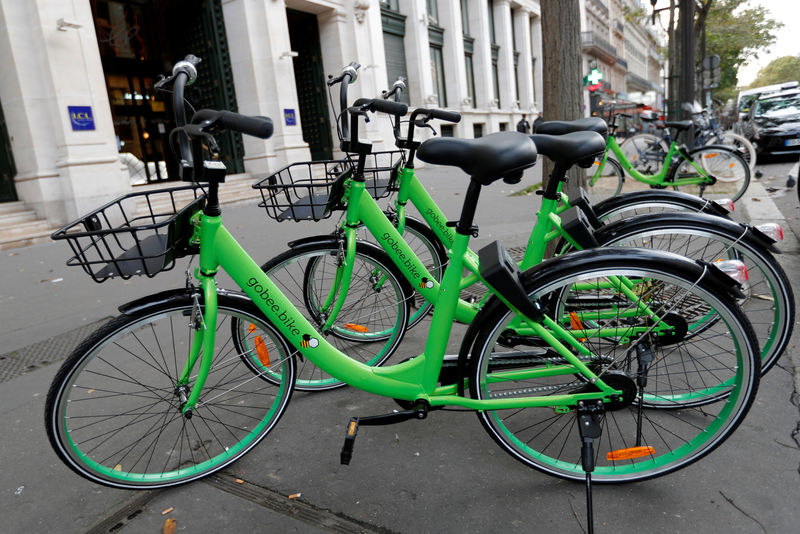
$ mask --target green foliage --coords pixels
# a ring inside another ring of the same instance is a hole
[[[792,56],[783,56],[772,61],[766,66],[759,70],[757,77],[749,87],[753,88],[768,85],[776,84],[788,81],[800,80],[800,57]]]
[[[724,101],[735,96],[737,83],[737,73],[740,66],[750,59],[757,58],[759,52],[775,43],[775,32],[784,25],[769,17],[765,7],[748,4],[748,0],[714,0],[706,19],[706,55],[717,54],[721,59],[721,78],[718,88],[714,90],[714,96]]]

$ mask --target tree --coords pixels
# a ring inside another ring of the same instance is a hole
[[[800,80],[800,57],[794,56],[783,56],[772,61],[766,66],[759,70],[757,77],[750,85],[751,88],[781,83],[788,81]]]
[[[717,54],[721,59],[720,67],[721,75],[719,85],[714,91],[714,97],[724,100],[735,97],[737,90],[737,73],[740,66],[750,59],[758,57],[759,52],[775,43],[775,31],[784,25],[769,17],[765,7],[748,4],[748,0],[716,0],[711,5],[705,20],[706,28],[706,55]]]
[[[581,26],[579,0],[541,0],[542,34],[542,54],[546,62],[543,69],[543,120],[573,120],[583,117],[582,78]],[[569,171],[569,180],[585,186],[585,175],[578,167]],[[544,188],[546,189],[553,166],[551,162],[546,161],[542,167]],[[555,240],[547,248],[547,256],[553,255]]]

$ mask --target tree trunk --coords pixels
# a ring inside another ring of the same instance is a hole
[[[579,0],[541,0],[542,34],[542,54],[544,59],[543,78],[543,120],[574,120],[584,116],[584,107],[582,89],[582,75],[581,28]],[[568,174],[570,182],[585,185],[585,173],[578,168],[573,168]],[[545,158],[541,158],[544,187],[546,187],[554,164]],[[548,246],[548,256],[553,253]]]
[[[668,96],[667,103],[667,117],[671,120],[679,120],[677,112],[679,97],[679,67],[680,63],[679,56],[678,36],[676,35],[675,12],[676,7],[675,0],[670,0],[668,28],[668,57],[669,65],[667,83]]]

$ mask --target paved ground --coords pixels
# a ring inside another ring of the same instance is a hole
[[[115,314],[117,305],[141,295],[184,283],[180,268],[147,280],[92,282],[80,270],[63,267],[68,248],[61,243],[49,243],[3,252],[0,288],[0,382],[0,488],[1,532],[160,532],[167,518],[176,519],[178,532],[438,532],[585,532],[583,487],[524,469],[495,445],[472,414],[435,412],[425,421],[361,429],[352,465],[340,466],[338,459],[345,424],[350,416],[385,413],[395,406],[389,401],[348,388],[321,394],[296,394],[282,422],[268,439],[227,471],[201,482],[160,492],[131,492],[107,489],[84,481],[66,469],[49,449],[42,422],[44,397],[57,365],[87,326]],[[800,353],[797,332],[780,364],[762,382],[757,403],[740,429],[718,450],[699,463],[670,476],[643,483],[595,489],[596,532],[796,532],[800,519],[800,446],[798,414]],[[800,285],[800,213],[795,190],[783,190],[791,161],[763,166],[764,177],[753,185],[746,201],[737,207],[737,218],[783,220],[787,234],[781,260],[793,281]],[[479,209],[480,242],[499,239],[511,245],[525,242],[538,197],[508,197],[511,187],[498,184],[485,189]],[[287,240],[324,231],[318,225],[269,222],[252,201],[225,210],[229,226],[256,257],[266,259],[285,249]],[[428,170],[419,172],[449,217],[455,217],[467,180],[455,173]],[[540,180],[531,172],[515,190]],[[295,501],[287,495],[302,493]]]

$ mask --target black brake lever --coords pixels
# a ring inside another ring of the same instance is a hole
[[[161,74],[158,79],[154,85],[154,90],[159,91],[168,91],[163,87],[171,82],[175,77],[171,75],[167,77]]]

